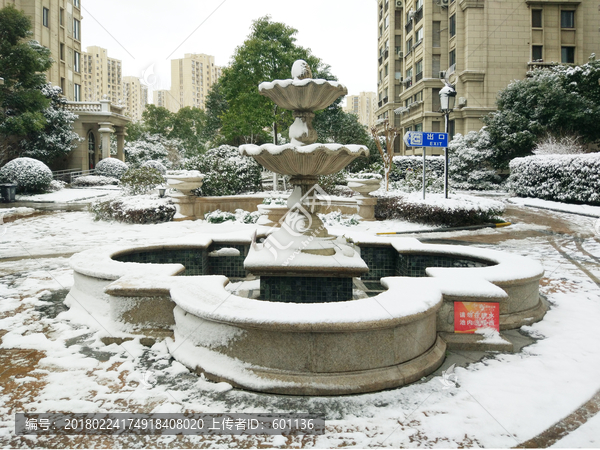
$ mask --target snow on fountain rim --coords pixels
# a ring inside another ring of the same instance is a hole
[[[425,278],[386,277],[381,279],[382,285],[388,289],[379,295],[363,299],[326,303],[290,303],[255,300],[237,296],[227,291],[225,287],[229,281],[227,277],[220,275],[191,277],[171,287],[171,298],[181,309],[199,318],[223,323],[253,326],[264,328],[282,328],[293,327],[298,331],[324,330],[328,325],[333,329],[340,331],[348,328],[357,329],[382,328],[396,322],[410,322],[414,320],[414,316],[428,312],[432,313],[442,304],[442,291],[435,281]],[[398,295],[401,291],[406,301],[399,301]]]
[[[252,144],[241,145],[239,148],[242,155],[254,156],[259,155],[264,151],[265,151],[272,155],[278,155],[282,153],[286,150],[291,150],[300,153],[313,153],[322,150],[330,152],[334,152],[346,150],[351,153],[355,154],[363,152],[367,157],[369,153],[367,146],[352,144],[347,145],[332,143],[325,144],[317,143],[300,146],[289,143],[284,145],[266,144],[259,146]]]
[[[301,80],[296,78],[294,79],[279,80],[267,81],[263,82],[258,85],[259,92],[265,90],[271,90],[278,86],[284,88],[291,85],[298,87],[306,86],[312,83],[319,85],[328,84],[336,88],[343,89],[347,89],[346,86],[338,82],[323,79],[319,79],[307,78]]]

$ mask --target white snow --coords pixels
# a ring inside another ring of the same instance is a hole
[[[42,203],[46,202],[53,203],[67,203],[80,202],[97,198],[101,198],[106,199],[111,193],[104,190],[92,189],[80,189],[63,189],[59,191],[49,193],[32,195],[17,195],[15,200],[19,202],[31,202]]]
[[[250,155],[248,156],[259,155],[264,151],[276,156],[286,150],[292,150],[299,153],[313,153],[321,150],[328,152],[346,151],[350,153],[361,153],[365,156],[369,156],[369,151],[366,146],[358,145],[346,145],[331,143],[324,144],[320,143],[316,143],[308,145],[303,145],[299,146],[291,143],[282,145],[266,144],[259,146],[252,144],[243,145],[239,147],[242,155]]]
[[[294,86],[306,86],[312,83],[319,85],[328,84],[337,88],[345,89],[344,85],[338,82],[321,79],[306,78],[302,80],[294,79],[279,80],[275,80],[270,82],[263,82],[259,84],[259,91],[270,90],[277,86],[284,88],[291,85]]]
[[[577,204],[565,203],[535,198],[529,198],[513,197],[508,199],[508,202],[517,205],[534,207],[542,209],[583,215],[600,218],[600,206],[581,205]]]

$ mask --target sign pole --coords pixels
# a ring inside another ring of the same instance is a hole
[[[444,149],[445,164],[444,165],[444,176],[445,178],[444,183],[444,195],[446,199],[448,199],[449,181],[449,159],[448,148],[447,145]],[[449,115],[447,112],[445,115],[445,133],[448,133],[448,121]]]
[[[423,186],[423,198],[425,201],[426,195],[426,147],[422,147],[423,159],[423,182],[422,180]]]

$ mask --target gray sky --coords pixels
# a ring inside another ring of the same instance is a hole
[[[227,66],[236,47],[242,44],[249,33],[252,21],[269,13],[274,21],[282,22],[297,29],[297,44],[312,49],[314,54],[332,67],[332,72],[348,89],[350,94],[357,94],[362,91],[376,91],[377,67],[376,53],[377,45],[376,2],[372,0],[194,0],[86,0],[82,0],[82,34],[84,47],[95,45],[108,49],[108,56],[123,60],[123,74],[145,78],[155,90],[170,88],[170,59],[183,57],[184,53],[203,53],[215,56],[216,65]],[[164,9],[167,4],[171,9]]]

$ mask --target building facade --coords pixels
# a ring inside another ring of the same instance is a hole
[[[346,97],[346,104],[343,111],[357,115],[359,123],[360,123],[370,128],[375,124],[375,112],[377,108],[377,94],[374,92],[362,92],[358,95],[350,95]]]
[[[148,86],[142,83],[139,78],[132,76],[125,76],[123,79],[123,93],[125,112],[133,121],[138,121],[142,120],[142,115],[148,103]]]
[[[440,112],[439,91],[444,85],[444,80],[454,86],[457,92],[455,110],[450,114],[449,134],[464,133],[482,128],[481,117],[496,109],[497,93],[513,80],[525,78],[532,68],[560,63],[573,64],[585,64],[592,53],[600,54],[600,10],[594,2],[575,0],[379,0],[377,4],[378,12],[378,100],[377,119],[387,119],[403,134],[407,131],[444,131],[444,119]],[[420,149],[406,149],[399,138],[394,150],[398,154],[422,154]]]
[[[193,107],[205,109],[206,101],[211,86],[216,83],[221,75],[221,68],[214,64],[214,56],[202,54],[185,54],[184,58],[171,60],[171,83],[170,98],[165,101],[166,106],[170,111],[175,112],[184,107]]]
[[[17,9],[23,11],[32,22],[33,39],[49,49],[55,62],[47,73],[47,79],[55,86],[60,86],[66,98],[71,101],[82,101],[81,50],[81,21],[80,0],[0,0],[0,7],[12,5]]]
[[[83,54],[82,76],[83,78],[83,96],[82,101],[91,102],[95,102],[105,98],[105,96],[113,103],[123,103],[123,92],[122,63],[120,60],[108,57],[108,53],[106,49],[95,46],[88,47]]]
[[[158,107],[163,107],[172,111],[176,111],[180,108],[172,106],[173,100],[170,90],[153,90],[153,104]]]

